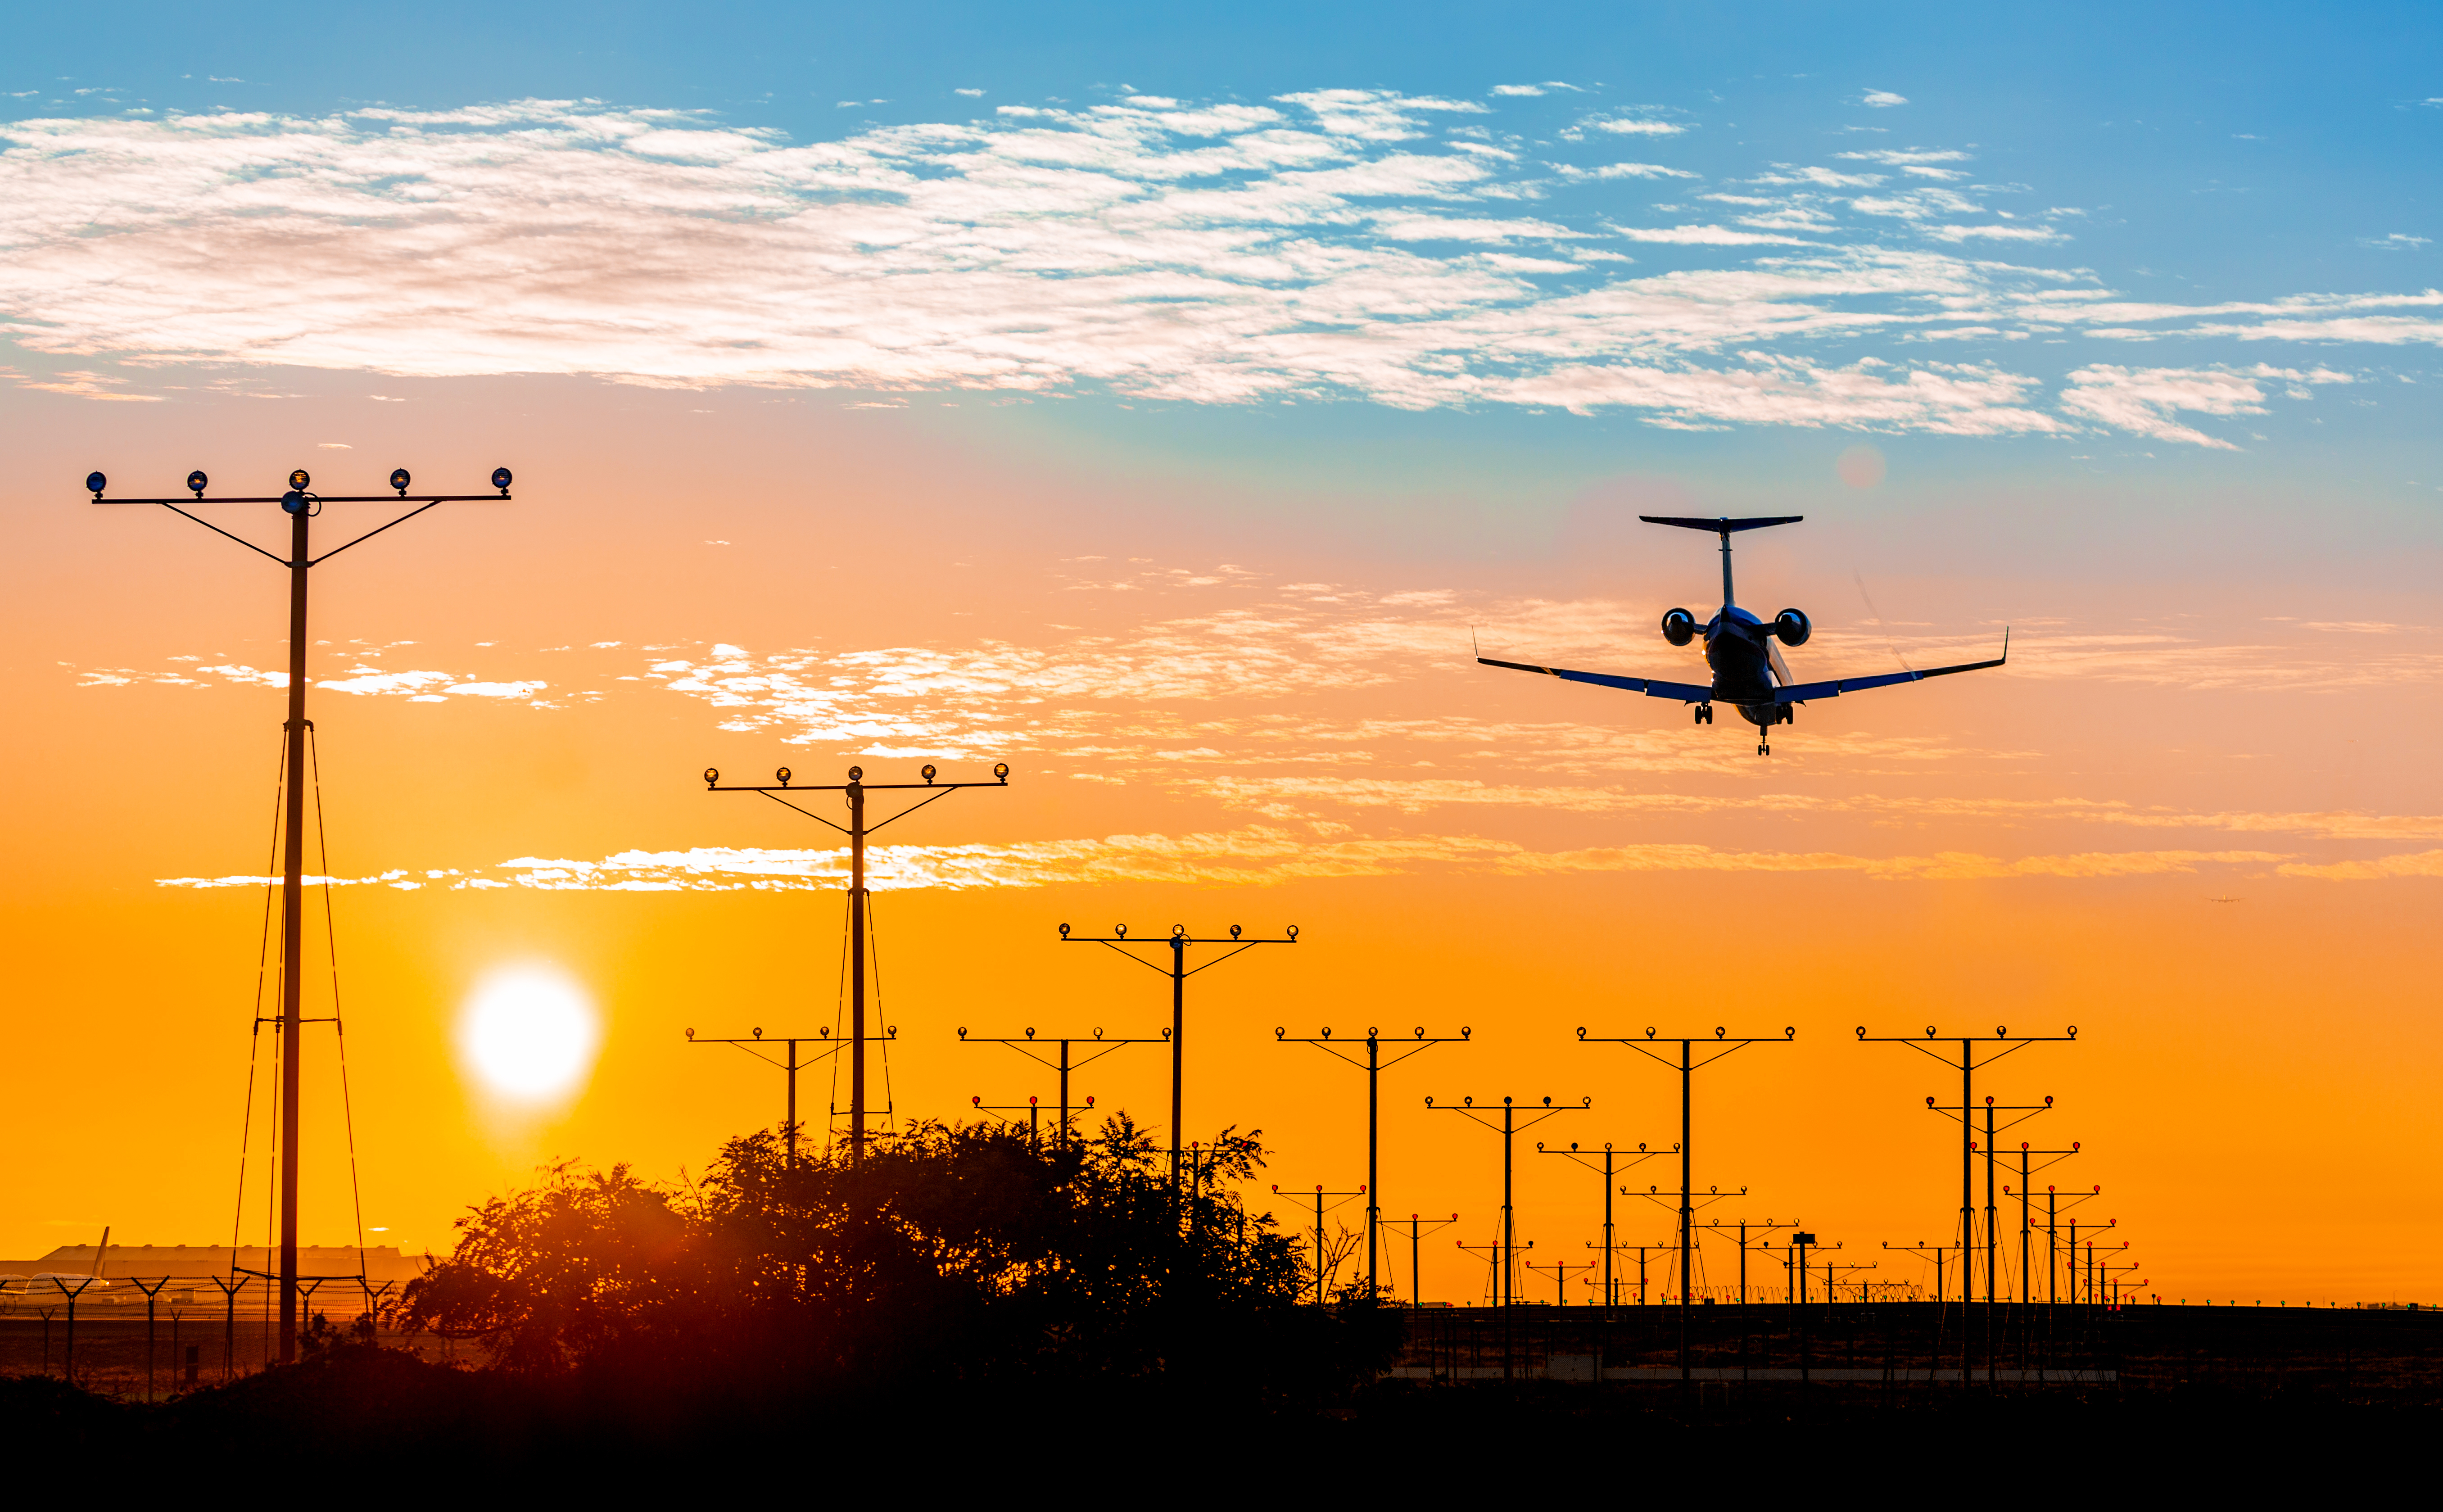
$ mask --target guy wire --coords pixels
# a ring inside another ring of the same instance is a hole
[[[873,980],[873,1001],[876,1029],[881,1030],[879,1042],[884,1096],[883,1116],[886,1128],[895,1133],[895,1103],[892,1097],[889,1052],[891,1037],[884,1023],[884,1001],[877,924],[874,917],[872,894],[870,889],[866,894],[867,931]]]
[[[839,956],[840,973],[835,1012],[834,1034],[836,1042],[845,1037],[851,930],[855,901],[853,892],[846,900],[848,906],[843,914],[843,931]],[[838,1113],[838,1083],[842,1059],[836,1053],[829,1057],[830,1080],[827,1107],[825,1149],[828,1152],[836,1136],[836,1124]]]
[[[342,1095],[343,1119],[347,1143],[360,1281],[365,1275],[364,1234],[357,1151],[354,1143],[352,1104],[347,1069],[332,898],[332,873],[328,859],[327,835],[319,773],[319,737],[309,723],[307,728],[309,760],[312,766],[316,820],[326,925],[326,942],[333,996],[333,1021]]]
[[[274,879],[272,874],[277,865],[281,804],[285,775],[287,733],[284,728],[270,830],[271,853],[266,867],[265,911],[258,958],[258,978],[249,1036],[249,1051],[235,1209],[233,1216],[230,1263],[234,1277],[238,1250],[242,1240],[244,1189],[249,1157],[252,1097],[259,1052],[263,994],[267,964]]]

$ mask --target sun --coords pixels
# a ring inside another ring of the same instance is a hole
[[[562,1099],[581,1086],[593,1067],[600,1038],[599,1019],[582,987],[556,968],[545,966],[526,965],[498,969],[480,981],[461,1013],[458,1027],[459,1047],[466,1064],[490,1093],[515,1101],[542,1102]]]

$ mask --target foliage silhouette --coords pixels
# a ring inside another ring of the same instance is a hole
[[[406,1328],[480,1341],[499,1373],[670,1408],[683,1398],[732,1400],[957,1382],[1056,1381],[1259,1409],[1325,1402],[1373,1377],[1388,1361],[1401,1333],[1398,1318],[1360,1298],[1326,1309],[1297,1304],[1312,1281],[1294,1242],[1266,1215],[1249,1215],[1226,1183],[1250,1179],[1263,1159],[1256,1140],[1224,1131],[1193,1194],[1174,1193],[1145,1134],[1119,1115],[1094,1139],[1039,1149],[1008,1126],[925,1124],[872,1140],[861,1165],[836,1154],[788,1162],[781,1139],[766,1132],[729,1140],[702,1180],[671,1187],[644,1181],[623,1165],[605,1171],[556,1165],[538,1186],[474,1208],[452,1255],[407,1288],[398,1316]]]

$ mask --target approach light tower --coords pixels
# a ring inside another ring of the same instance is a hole
[[[281,1116],[280,1358],[285,1364],[295,1360],[299,1318],[298,1230],[302,1069],[300,986],[306,735],[313,729],[305,715],[308,589],[310,570],[351,547],[445,502],[508,500],[512,473],[501,467],[491,472],[492,494],[443,495],[411,493],[412,475],[402,467],[389,475],[393,495],[322,496],[312,493],[309,471],[300,468],[288,475],[286,491],[278,496],[208,497],[209,478],[200,469],[186,476],[191,498],[105,498],[108,479],[97,470],[84,481],[95,504],[157,504],[287,569],[289,577],[288,660],[284,744],[285,790],[282,827]],[[285,559],[189,512],[179,505],[278,505],[290,518],[290,549]],[[415,507],[316,557],[311,552],[310,523],[327,504],[396,503],[413,499],[424,500]]]

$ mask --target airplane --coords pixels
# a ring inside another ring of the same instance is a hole
[[[1701,633],[1713,680],[1703,685],[1562,669],[1478,656],[1479,664],[1545,674],[1695,705],[1694,723],[1711,726],[1717,700],[1734,705],[1744,719],[1759,728],[1757,754],[1769,756],[1771,727],[1794,723],[1794,706],[1804,702],[2006,664],[2010,633],[2006,627],[2001,655],[1993,659],[1937,668],[1806,683],[1795,682],[1780,653],[1780,646],[1802,647],[1811,636],[1811,619],[1798,609],[1786,608],[1769,622],[1736,606],[1733,588],[1732,536],[1741,531],[1798,523],[1804,516],[1700,518],[1639,516],[1645,523],[1713,532],[1720,536],[1723,604],[1717,615],[1701,626],[1687,608],[1673,608],[1662,618],[1662,635],[1672,646],[1686,646]]]

